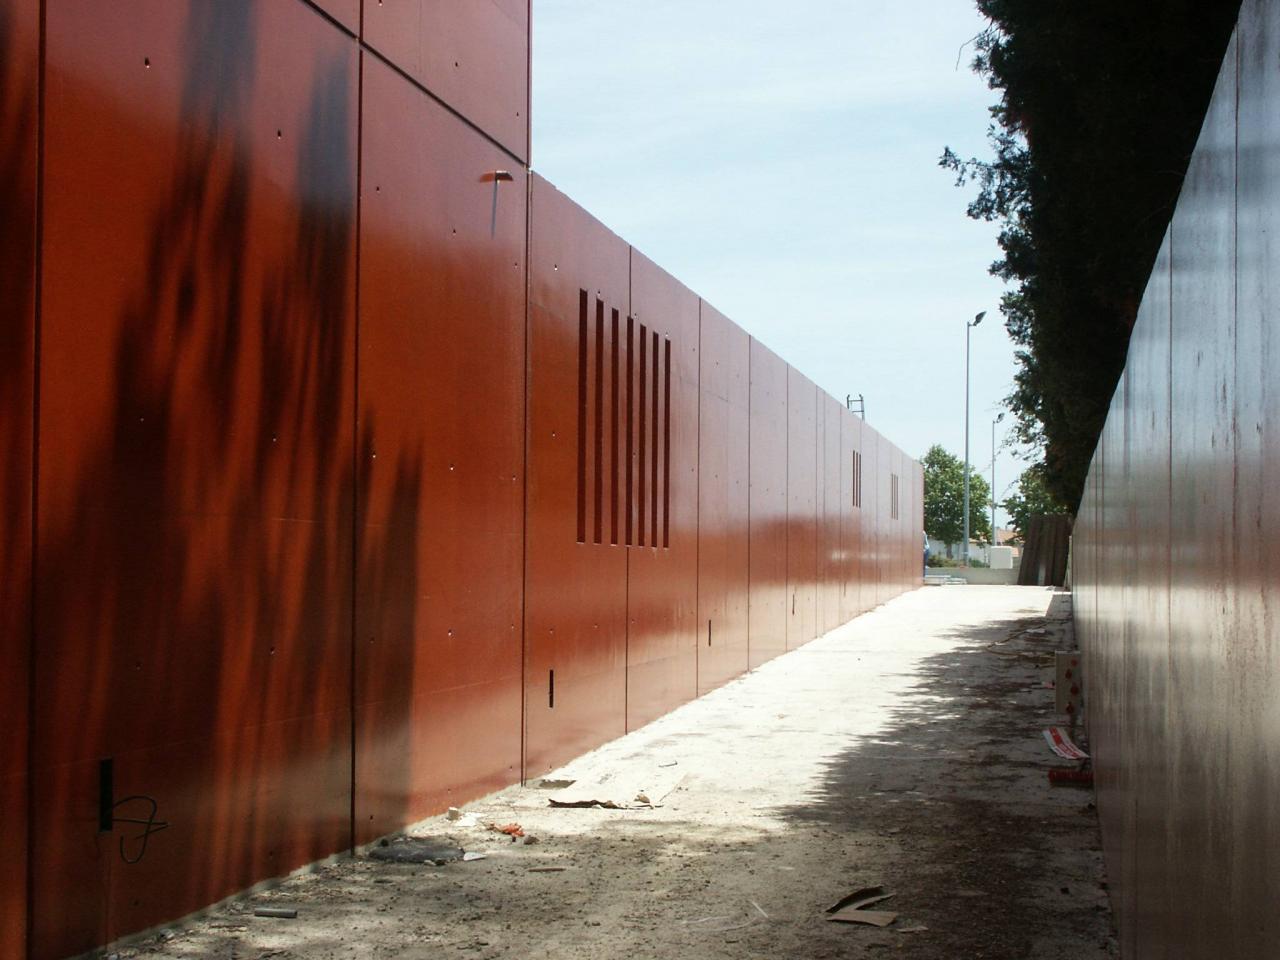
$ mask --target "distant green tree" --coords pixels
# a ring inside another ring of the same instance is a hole
[[[1037,463],[1025,470],[1018,483],[1018,493],[1009,497],[1003,505],[1009,516],[1012,527],[1017,531],[1020,539],[1025,539],[1030,518],[1037,515],[1054,515],[1071,513],[1069,509],[1052,493],[1046,480],[1044,463]]]
[[[964,469],[962,460],[935,444],[926,453],[922,460],[924,479],[924,512],[925,532],[930,538],[940,540],[949,545],[963,542],[963,506]],[[970,467],[970,538],[988,544],[991,538],[991,527],[987,511],[990,504],[990,487],[984,478]]]

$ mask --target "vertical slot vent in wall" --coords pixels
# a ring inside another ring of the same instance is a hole
[[[664,342],[664,402],[663,451],[664,472],[663,487],[663,548],[670,548],[670,478],[671,474],[670,459],[671,417],[671,342],[667,338]]]
[[[586,290],[580,290],[579,326],[578,391],[577,524],[577,542],[586,543],[586,519],[587,509],[586,486],[586,475],[587,411],[588,407],[587,384],[588,294]]]
[[[672,343],[660,332],[627,316],[624,331],[621,310],[609,308],[603,299],[596,295],[593,322],[590,291],[579,289],[577,500],[577,540],[583,543],[670,548],[671,518]]]
[[[645,546],[647,484],[647,463],[646,459],[648,394],[648,330],[646,325],[642,323],[639,329],[639,431],[638,469],[637,546]]]
[[[610,387],[611,399],[610,410],[610,543],[616,546],[619,542],[619,347],[620,317],[618,309],[613,309],[611,315],[611,369]]]
[[[861,509],[862,505],[862,457],[861,453],[855,450],[852,454],[852,507]]]
[[[598,544],[603,542],[604,428],[604,357],[605,353],[604,306],[603,301],[597,300],[596,305],[595,342],[595,369],[594,384],[595,388],[594,419],[594,496],[593,500],[594,512],[594,542]]]
[[[626,427],[625,450],[625,541],[627,546],[632,546],[634,542],[634,451],[634,318],[627,316],[626,382],[626,400],[625,419]]]
[[[895,520],[899,518],[899,478],[897,474],[891,474],[890,494],[891,502],[890,518]]]
[[[659,471],[659,400],[660,396],[659,381],[659,335],[655,330],[652,334],[652,384],[653,388],[652,405],[652,422],[651,426],[652,438],[651,477],[651,527],[650,544],[654,547],[659,546],[658,537]]]

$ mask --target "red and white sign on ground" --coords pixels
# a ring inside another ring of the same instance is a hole
[[[1067,760],[1083,760],[1088,759],[1089,755],[1079,748],[1060,727],[1051,727],[1043,731],[1044,737],[1055,754]]]

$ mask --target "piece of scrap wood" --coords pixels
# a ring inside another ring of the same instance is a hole
[[[857,910],[892,898],[893,894],[886,891],[883,886],[872,886],[859,889],[847,895],[826,909],[826,913],[834,913],[845,908]]]
[[[650,768],[628,767],[606,772],[598,776],[580,780],[548,796],[549,805],[557,807],[598,807],[618,809],[658,807],[685,777],[677,768]]]
[[[878,927],[885,927],[893,923],[897,918],[898,914],[890,912],[850,908],[846,907],[828,916],[828,921],[856,924],[870,925]]]

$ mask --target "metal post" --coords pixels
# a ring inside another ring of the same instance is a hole
[[[963,519],[962,564],[966,569],[969,565],[970,513],[970,460],[969,437],[970,419],[969,412],[970,390],[970,331],[980,323],[985,315],[984,311],[978,313],[972,322],[966,322],[965,387],[965,423],[964,468]]]
[[[991,528],[992,536],[991,545],[996,546],[996,503],[995,499],[996,481],[996,455],[995,430],[998,419],[992,421],[992,451],[991,474]]]

